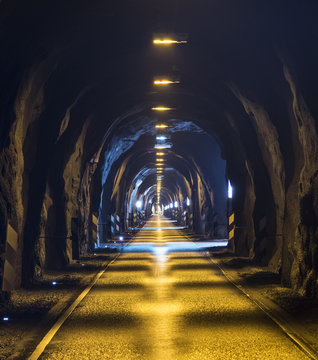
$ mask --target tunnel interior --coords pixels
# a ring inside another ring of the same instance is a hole
[[[288,7],[280,1],[203,1],[196,5],[189,1],[125,1],[111,2],[78,0],[46,2],[41,1],[3,0],[0,4],[0,37],[3,50],[0,55],[0,116],[1,126],[0,149],[0,194],[1,274],[2,292],[19,287],[41,276],[46,269],[58,268],[117,238],[126,232],[136,230],[153,212],[161,212],[203,239],[223,239],[229,237],[229,217],[234,213],[235,223],[228,249],[234,256],[246,257],[278,274],[282,283],[307,296],[317,296],[318,248],[317,244],[318,154],[316,85],[317,81],[317,5],[315,1],[291,1]],[[7,259],[16,270],[6,277],[5,264]],[[234,191],[230,199],[228,193],[229,183]]]
[[[100,157],[101,167],[101,190],[100,202],[98,210],[98,220],[97,243],[106,242],[110,238],[119,236],[120,231],[138,227],[143,221],[158,211],[176,219],[185,226],[193,227],[194,231],[207,237],[218,238],[227,238],[227,196],[225,167],[225,161],[221,157],[220,147],[214,139],[192,122],[172,119],[165,115],[166,121],[161,114],[157,117],[149,118],[139,115],[138,118],[117,127],[111,139],[103,151],[104,156]]]

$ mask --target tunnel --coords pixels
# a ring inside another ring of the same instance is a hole
[[[312,0],[268,1],[236,0],[214,1],[139,1],[66,0],[45,1],[1,0],[0,5],[0,36],[1,40],[0,67],[1,90],[0,183],[0,303],[5,307],[15,289],[24,289],[41,280],[47,272],[63,269],[101,250],[116,251],[116,247],[137,235],[156,216],[169,219],[177,229],[200,242],[226,242],[220,251],[234,261],[242,259],[277,276],[279,285],[313,301],[318,297],[318,147],[317,122],[318,4]]]

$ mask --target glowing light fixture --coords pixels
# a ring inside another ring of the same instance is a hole
[[[159,45],[167,45],[174,44],[178,43],[178,41],[171,39],[154,39],[153,42],[154,44]]]
[[[175,109],[173,108],[162,106],[158,106],[156,107],[152,107],[152,110],[157,111],[170,111]]]
[[[139,200],[136,202],[136,206],[139,210],[142,206],[142,202],[143,201]]]
[[[9,317],[3,317],[3,319],[2,320],[6,322],[9,321]]]
[[[119,236],[119,241],[124,241],[124,237],[123,236]]]
[[[167,138],[167,137],[163,135],[160,135],[156,136],[156,139],[159,140],[166,140]]]
[[[158,45],[165,45],[182,44],[186,44],[187,42],[187,40],[177,40],[170,38],[156,38],[154,39],[153,40],[153,44]]]
[[[186,44],[188,39],[188,34],[184,33],[154,33],[153,36],[153,44],[158,45],[167,45],[182,44]]]
[[[58,284],[57,283],[56,281],[52,281],[52,285],[54,286]]]
[[[155,147],[157,149],[167,149],[172,147],[172,144],[165,143],[167,144],[155,144],[154,148]]]
[[[163,152],[157,152],[156,155],[159,156],[163,156],[166,154]]]
[[[158,129],[164,129],[168,127],[168,125],[164,124],[157,124],[156,127]]]
[[[231,184],[230,180],[228,180],[228,198],[232,199],[233,195],[233,188]]]
[[[167,79],[159,79],[161,80],[157,79],[159,80],[154,80],[154,85],[159,86],[164,86],[172,84],[178,84],[181,82],[179,81],[175,81]]]
[[[158,162],[164,162],[164,159],[159,159],[161,158],[155,160]]]
[[[187,204],[185,205],[190,206],[190,200],[187,196],[186,203]]]
[[[177,208],[178,206],[178,202],[176,200],[174,203],[174,207]]]
[[[170,204],[170,209],[174,208],[173,207],[173,203]]]

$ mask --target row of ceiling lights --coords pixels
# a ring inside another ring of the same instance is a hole
[[[165,161],[164,157],[166,154],[165,150],[172,147],[172,143],[167,143],[166,141],[169,137],[167,135],[168,125],[160,122],[156,124],[156,129],[157,131],[155,148],[161,151],[157,151],[156,156],[156,167],[157,183],[156,187],[157,193],[157,205],[159,206],[161,197],[162,181],[164,177],[163,173],[164,171],[164,165]],[[153,43],[156,46],[169,46],[177,44],[187,44],[187,36],[184,34],[175,35],[177,34],[154,34]],[[169,76],[165,77],[156,77],[153,82],[153,86],[165,87],[176,84],[180,84],[180,80]],[[166,112],[171,111],[176,109],[166,106],[157,106],[152,108],[153,111],[162,112]]]

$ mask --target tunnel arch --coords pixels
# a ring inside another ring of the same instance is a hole
[[[317,77],[316,61],[318,57],[315,40],[317,5],[313,2],[292,2],[287,13],[282,2],[258,3],[248,2],[248,13],[236,1],[229,1],[232,11],[225,5],[206,4],[192,9],[188,1],[179,9],[178,26],[189,32],[189,44],[170,51],[170,59],[163,51],[159,56],[151,45],[151,34],[157,29],[154,20],[158,9],[150,3],[143,2],[136,9],[129,3],[123,10],[121,2],[111,4],[106,8],[102,2],[88,4],[84,1],[68,2],[56,1],[48,6],[39,0],[34,0],[28,5],[19,0],[5,1],[1,1],[1,20],[0,35],[3,51],[0,56],[1,98],[0,120],[1,124],[0,228],[3,250],[8,222],[19,235],[19,261],[23,269],[17,280],[23,275],[25,283],[34,276],[40,276],[43,269],[72,261],[72,219],[77,219],[80,253],[86,253],[92,245],[92,214],[98,211],[97,193],[101,191],[99,171],[103,165],[102,157],[106,146],[119,128],[143,119],[150,127],[154,120],[149,108],[161,99],[179,105],[171,118],[184,122],[191,121],[215,138],[221,149],[221,156],[227,162],[226,175],[236,189],[233,206],[237,222],[235,249],[237,255],[246,255],[282,274],[283,282],[307,294],[316,293],[316,224],[316,220],[317,108],[315,100]],[[151,76],[171,68],[180,74],[182,84],[165,95],[151,88]],[[189,21],[193,16],[203,19],[200,23]],[[128,24],[134,31],[126,32]]]

